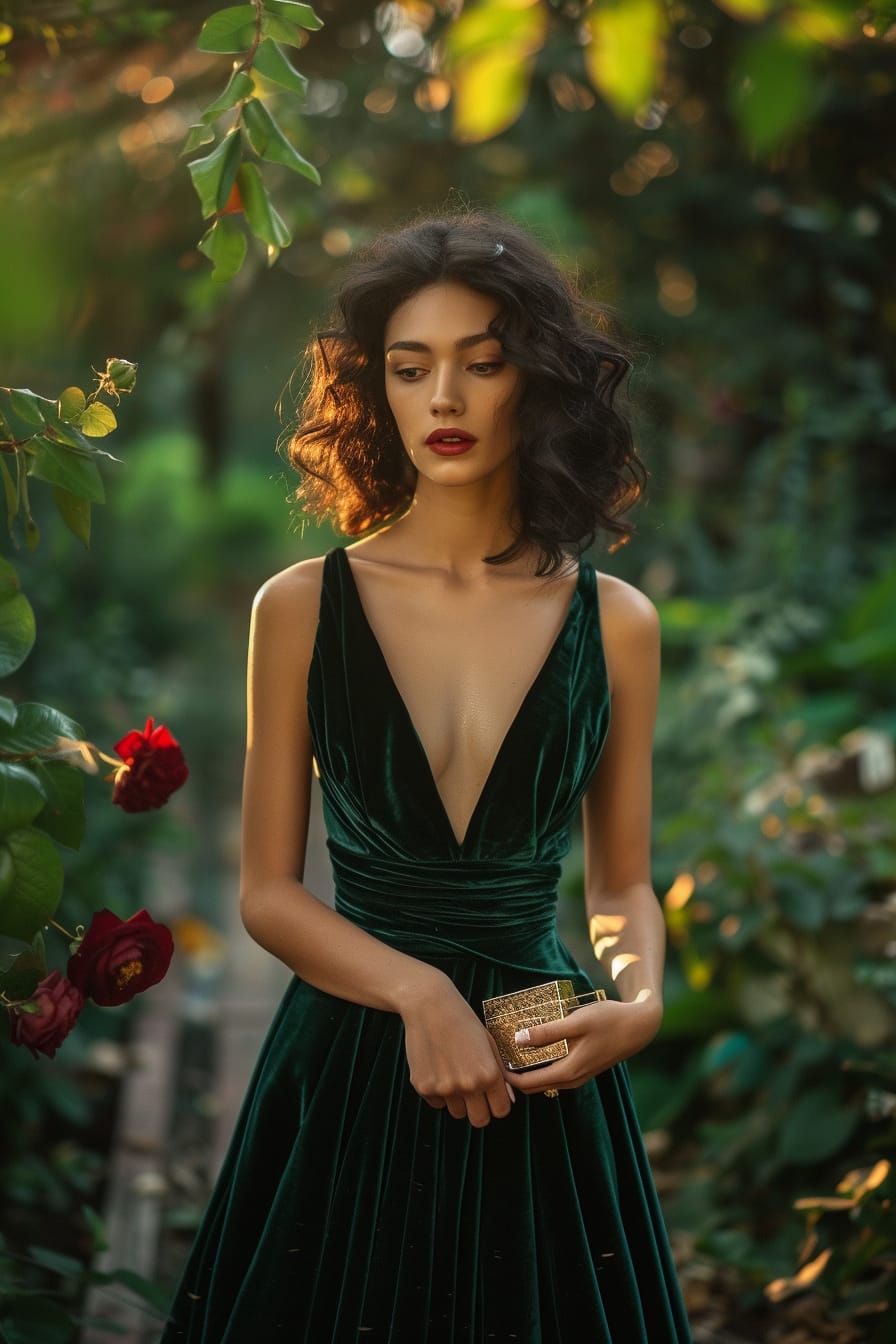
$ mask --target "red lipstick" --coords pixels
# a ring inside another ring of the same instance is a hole
[[[468,451],[477,440],[474,436],[465,431],[450,427],[435,429],[425,441],[432,451],[443,456],[456,456]]]

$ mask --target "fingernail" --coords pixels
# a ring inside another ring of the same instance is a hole
[[[527,1044],[530,1040],[530,1033],[528,1028],[523,1028],[515,1032],[514,1040],[516,1044]]]
[[[513,1103],[517,1099],[514,1091],[510,1084],[505,1083],[510,1101]]]

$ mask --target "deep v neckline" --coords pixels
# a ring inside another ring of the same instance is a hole
[[[458,854],[462,853],[471,835],[508,742],[522,718],[527,705],[546,674],[567,633],[576,610],[582,582],[583,562],[579,559],[575,583],[560,627],[500,739],[461,838],[455,831],[421,737],[377,636],[367,615],[349,558],[344,548],[337,548],[337,556],[348,577],[348,587],[358,611],[361,624],[384,670],[387,681],[413,741],[438,808],[440,819]]]

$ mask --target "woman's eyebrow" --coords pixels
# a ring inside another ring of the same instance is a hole
[[[469,348],[488,340],[499,340],[495,333],[487,331],[460,338],[456,343],[456,349],[461,350]],[[386,353],[388,354],[395,350],[402,350],[426,353],[431,353],[431,348],[425,343],[417,341],[395,341],[388,347]]]

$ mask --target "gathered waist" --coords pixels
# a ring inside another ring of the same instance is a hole
[[[407,861],[351,851],[330,840],[329,847],[333,867],[336,910],[384,942],[427,960],[466,954],[539,975],[555,976],[568,966],[569,955],[558,941],[556,923],[560,863],[540,864],[475,860]]]

